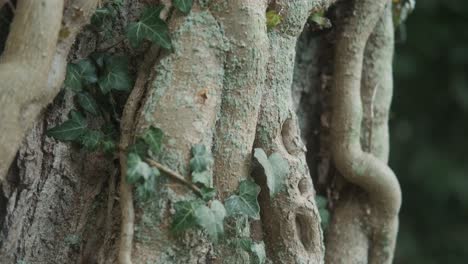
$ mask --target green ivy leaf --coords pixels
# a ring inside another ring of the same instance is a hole
[[[97,73],[96,68],[92,61],[88,59],[83,59],[76,63],[69,63],[67,66],[67,70],[66,77],[64,82],[65,86],[77,92],[82,90],[86,86],[97,82]]]
[[[210,172],[211,171],[206,170],[202,172],[193,172],[192,175],[192,182],[201,184],[204,186],[208,187],[212,186],[212,176]]]
[[[126,30],[128,39],[130,43],[133,47],[138,47],[142,42],[145,39],[149,40],[158,45],[169,50],[172,46],[169,31],[167,24],[159,17],[160,13],[164,7],[161,5],[154,7],[149,7],[144,10],[139,21],[137,22],[130,23]]]
[[[101,131],[91,130],[86,130],[80,139],[81,143],[86,149],[90,151],[94,151],[97,150],[104,136]]]
[[[274,197],[274,195],[281,191],[285,183],[285,179],[289,173],[289,166],[288,162],[284,159],[282,157],[279,153],[274,153],[268,158],[265,152],[259,148],[254,149],[254,156],[263,168],[266,176],[267,182],[268,187],[270,191],[270,197]]]
[[[259,243],[253,243],[250,250],[251,252],[255,257],[254,263],[263,264],[265,263],[266,259],[265,246],[263,242],[263,241]]]
[[[186,14],[188,14],[189,13],[191,9],[193,4],[193,0],[173,0],[173,3],[176,8],[182,12]]]
[[[190,161],[190,167],[192,172],[202,172],[208,170],[209,168],[213,163],[213,159],[211,154],[207,151],[205,146],[202,144],[197,144],[192,147],[192,153],[193,157]]]
[[[49,136],[59,140],[66,141],[70,141],[75,140],[80,138],[86,130],[87,125],[84,118],[76,111],[72,110],[69,115],[69,119],[63,123],[48,130],[46,134]]]
[[[133,83],[129,72],[128,65],[128,60],[126,57],[118,56],[113,56],[105,58],[104,65],[104,74],[99,78],[98,83],[101,90],[103,94],[107,94],[110,90],[125,91],[129,91],[132,87]]]
[[[97,103],[90,93],[86,92],[80,92],[76,94],[76,97],[79,105],[86,111],[96,116],[99,114],[98,106]]]
[[[103,140],[101,144],[102,148],[102,149],[105,153],[109,153],[110,154],[114,152],[115,152],[116,148],[116,144],[113,140],[109,139],[105,139],[107,140]]]
[[[95,52],[90,55],[90,56],[98,67],[100,68],[104,68],[105,66],[105,62],[112,56],[108,53],[104,52]]]
[[[194,213],[198,225],[202,227],[208,234],[210,238],[213,242],[217,242],[220,236],[222,236],[224,232],[224,219],[226,215],[226,211],[222,203],[218,200],[214,200],[211,204],[211,209],[204,205],[197,207]]]
[[[213,199],[216,195],[216,189],[207,187],[202,187],[200,190],[202,195],[202,199],[207,202]]]
[[[136,188],[136,198],[140,201],[146,201],[150,198],[152,197],[155,192],[155,176],[159,176],[159,170],[155,169],[154,173],[156,174],[148,178],[142,183],[138,184]]]
[[[252,254],[255,257],[252,259],[252,263],[256,263],[261,264],[265,263],[266,259],[265,247],[263,241],[262,241],[258,243],[254,243],[252,239],[247,237],[248,238],[243,238],[239,239],[237,243],[241,249],[242,248],[245,251]]]
[[[176,233],[180,232],[193,227],[197,226],[197,219],[195,215],[195,211],[199,209],[200,207],[204,206],[203,201],[198,199],[188,201],[180,201],[175,203],[174,206],[175,210],[175,214],[173,218],[172,226],[171,230]]]
[[[159,176],[159,171],[156,169],[151,167],[145,162],[141,160],[141,159],[137,154],[133,153],[129,153],[127,157],[127,180],[130,184],[134,184],[140,181],[144,182],[153,177]]]
[[[143,134],[141,136],[142,140],[146,143],[149,149],[153,154],[157,154],[160,152],[162,144],[163,134],[162,130],[153,126],[150,126],[149,128],[145,130]]]
[[[225,204],[226,210],[229,216],[238,215],[245,215],[250,217],[254,219],[260,219],[259,211],[260,213],[260,207],[257,200],[257,197],[260,191],[260,187],[252,181],[248,180],[243,180],[245,181],[240,182],[238,195],[232,195],[225,200]]]
[[[148,153],[148,147],[147,145],[142,139],[138,138],[135,143],[128,147],[128,153],[134,153],[140,156],[145,157]]]

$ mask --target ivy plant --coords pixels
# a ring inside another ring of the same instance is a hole
[[[149,40],[158,45],[169,50],[172,46],[168,27],[165,21],[160,18],[160,14],[164,7],[163,5],[159,5],[154,7],[148,7],[143,11],[139,21],[130,23],[127,27],[126,31],[127,37],[130,43],[134,48],[139,47],[144,39]]]
[[[263,168],[266,177],[267,183],[270,193],[270,197],[274,196],[282,190],[285,183],[285,179],[289,173],[289,164],[286,160],[282,158],[281,154],[275,152],[268,158],[266,154],[263,149],[257,148],[254,151],[254,156]]]

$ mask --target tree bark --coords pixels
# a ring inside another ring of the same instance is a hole
[[[267,263],[390,263],[393,257],[401,196],[396,177],[386,164],[388,159],[388,114],[392,90],[393,29],[388,1],[359,0],[339,3],[337,8],[325,13],[335,1],[322,0],[277,1],[225,0],[195,1],[189,14],[177,11],[170,1],[126,1],[117,17],[116,33],[122,35],[125,24],[135,19],[146,2],[166,4],[161,16],[169,26],[173,47],[171,51],[145,44],[141,49],[131,49],[124,40],[109,48],[111,52],[127,54],[131,59],[136,82],[126,102],[120,124],[119,152],[111,158],[99,152],[90,153],[73,144],[57,141],[45,135],[46,130],[63,121],[74,104],[71,91],[66,90],[56,95],[62,85],[67,61],[88,56],[94,51],[107,47],[109,43],[100,43],[89,28],[83,28],[98,1],[87,0],[59,1],[64,7],[54,11],[64,20],[40,18],[56,25],[43,40],[49,42],[45,61],[41,53],[30,51],[39,58],[41,74],[15,79],[30,82],[43,97],[37,101],[15,92],[14,86],[0,89],[0,102],[16,109],[0,113],[0,119],[16,125],[2,126],[0,140],[0,176],[4,175],[0,203],[0,263],[257,263],[253,254],[231,246],[233,242],[246,237],[265,245]],[[150,126],[159,127],[164,133],[162,152],[151,158],[190,182],[191,148],[197,144],[204,144],[215,161],[210,171],[221,202],[236,192],[242,180],[253,179],[262,188],[259,197],[261,219],[226,223],[225,243],[213,243],[203,230],[190,230],[181,234],[170,232],[175,202],[194,199],[197,195],[187,186],[163,176],[157,179],[155,197],[145,202],[137,201],[133,194],[133,186],[126,181],[127,149],[144,130]],[[277,153],[287,162],[289,169],[283,189],[275,196],[271,196],[264,171],[253,157],[254,148],[261,148],[269,155]],[[323,232],[315,193],[328,194],[332,219],[327,231]],[[311,26],[310,14],[323,13],[331,17],[333,28],[325,32]],[[13,52],[16,42],[26,42],[9,36],[6,49],[0,58],[0,68],[16,60]],[[267,11],[273,11],[281,17],[280,24],[267,30]],[[345,187],[336,189],[331,179],[336,168]],[[28,0],[19,0],[16,15],[20,18],[24,8]],[[239,224],[241,232],[234,232],[228,226]],[[72,33],[65,38],[61,38],[64,28]],[[0,81],[8,76],[7,71],[0,71]],[[21,107],[30,108],[27,119]],[[15,23],[19,23],[16,17],[11,29],[15,33]],[[31,100],[38,103],[27,106]]]

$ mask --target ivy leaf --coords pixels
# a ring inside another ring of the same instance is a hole
[[[78,103],[83,109],[92,114],[96,116],[99,114],[98,106],[97,103],[90,93],[86,92],[79,92],[81,93],[77,93],[76,96]]]
[[[132,79],[129,72],[128,65],[128,60],[126,57],[118,56],[112,56],[105,59],[104,74],[99,78],[98,83],[101,90],[103,94],[107,94],[110,90],[125,91],[129,91],[132,87]]]
[[[47,135],[56,139],[64,141],[70,141],[78,139],[85,132],[87,125],[83,117],[76,111],[72,110],[69,116],[70,119],[59,125],[52,128],[47,131]]]
[[[285,179],[289,173],[289,166],[288,162],[284,159],[282,157],[279,153],[274,153],[268,158],[265,152],[259,148],[254,149],[254,156],[263,168],[266,176],[267,182],[268,187],[270,191],[270,197],[274,197],[274,195],[281,191],[285,183]]]
[[[69,63],[67,66],[67,70],[66,77],[64,82],[65,86],[75,91],[81,91],[84,86],[98,82],[97,81],[97,74],[96,68],[92,61],[88,59],[83,59],[76,63]]]
[[[173,0],[173,3],[176,8],[182,12],[186,14],[188,14],[189,13],[191,9],[193,4],[193,0]]]
[[[127,180],[130,184],[134,184],[138,182],[139,181],[146,181],[152,177],[159,176],[159,171],[156,169],[149,166],[146,162],[142,161],[140,157],[137,154],[133,153],[129,153],[127,157]]]
[[[199,183],[203,185],[204,186],[208,187],[212,186],[212,176],[210,172],[211,171],[206,170],[202,172],[193,172],[192,175],[192,182],[195,183]]]
[[[209,166],[213,165],[213,159],[211,154],[206,150],[206,146],[202,144],[197,144],[192,147],[192,153],[193,157],[190,161],[190,167],[192,172],[202,172],[208,170]]]
[[[245,215],[257,220],[260,218],[259,211],[260,213],[260,207],[257,200],[257,197],[260,191],[260,187],[252,181],[248,180],[245,180],[240,183],[239,188],[239,195],[232,195],[225,200],[225,206],[228,216],[239,215]]]
[[[263,242],[263,241],[259,243],[254,243],[252,244],[250,249],[252,254],[255,256],[255,262],[253,263],[264,264],[266,260],[265,246]]]
[[[100,68],[104,68],[105,64],[105,60],[106,61],[112,56],[108,53],[104,52],[95,52],[90,55],[90,56],[98,67]]]
[[[253,261],[253,263],[264,264],[266,260],[265,246],[264,245],[263,241],[262,241],[258,243],[254,243],[251,238],[243,238],[238,240],[237,244],[245,251],[252,254],[254,256]]]
[[[86,149],[90,151],[94,151],[97,150],[103,138],[103,136],[102,132],[94,130],[86,130],[80,139],[81,143]]]
[[[116,144],[113,140],[109,139],[106,139],[101,142],[102,149],[105,153],[109,153],[109,154],[113,153],[116,149]]]
[[[155,178],[157,178],[153,176],[158,176],[159,174],[159,170],[155,169],[154,169],[155,174],[158,174],[152,176],[148,178],[142,183],[138,184],[136,190],[136,196],[138,200],[143,201],[147,201],[155,192]]]
[[[126,30],[128,39],[130,43],[133,47],[138,47],[142,42],[145,39],[149,40],[158,45],[169,50],[172,46],[169,31],[167,24],[159,17],[160,13],[164,7],[161,5],[154,7],[149,7],[144,10],[139,21],[137,22],[130,23]]]
[[[197,224],[197,219],[195,215],[195,211],[199,209],[200,207],[204,206],[203,201],[196,199],[197,200],[185,201],[180,201],[175,203],[174,206],[175,210],[175,214],[173,218],[172,226],[171,230],[176,233],[183,231],[189,228],[195,227],[198,223]]]
[[[220,236],[224,235],[224,219],[226,215],[226,211],[222,203],[218,200],[214,200],[211,204],[211,208],[204,205],[197,207],[195,211],[195,217],[198,225],[202,227],[208,234],[210,238],[213,242],[217,242]]]
[[[163,134],[162,130],[153,126],[150,126],[149,128],[145,130],[141,137],[143,140],[147,145],[152,152],[153,154],[157,154],[160,152],[162,144]]]
[[[206,187],[202,187],[200,191],[201,191],[202,197],[203,200],[207,202],[208,201],[212,200],[216,195],[216,190],[213,188]]]
[[[142,139],[138,138],[135,143],[128,147],[128,153],[133,153],[143,157],[147,155],[148,151],[148,147],[145,142]]]

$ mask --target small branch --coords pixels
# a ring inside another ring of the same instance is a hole
[[[199,196],[202,197],[202,194],[200,189],[195,185],[189,181],[187,180],[181,175],[167,167],[155,161],[150,159],[146,159],[145,161],[147,162],[152,166],[157,168],[165,173],[173,179],[174,179],[182,183],[188,187]]]

